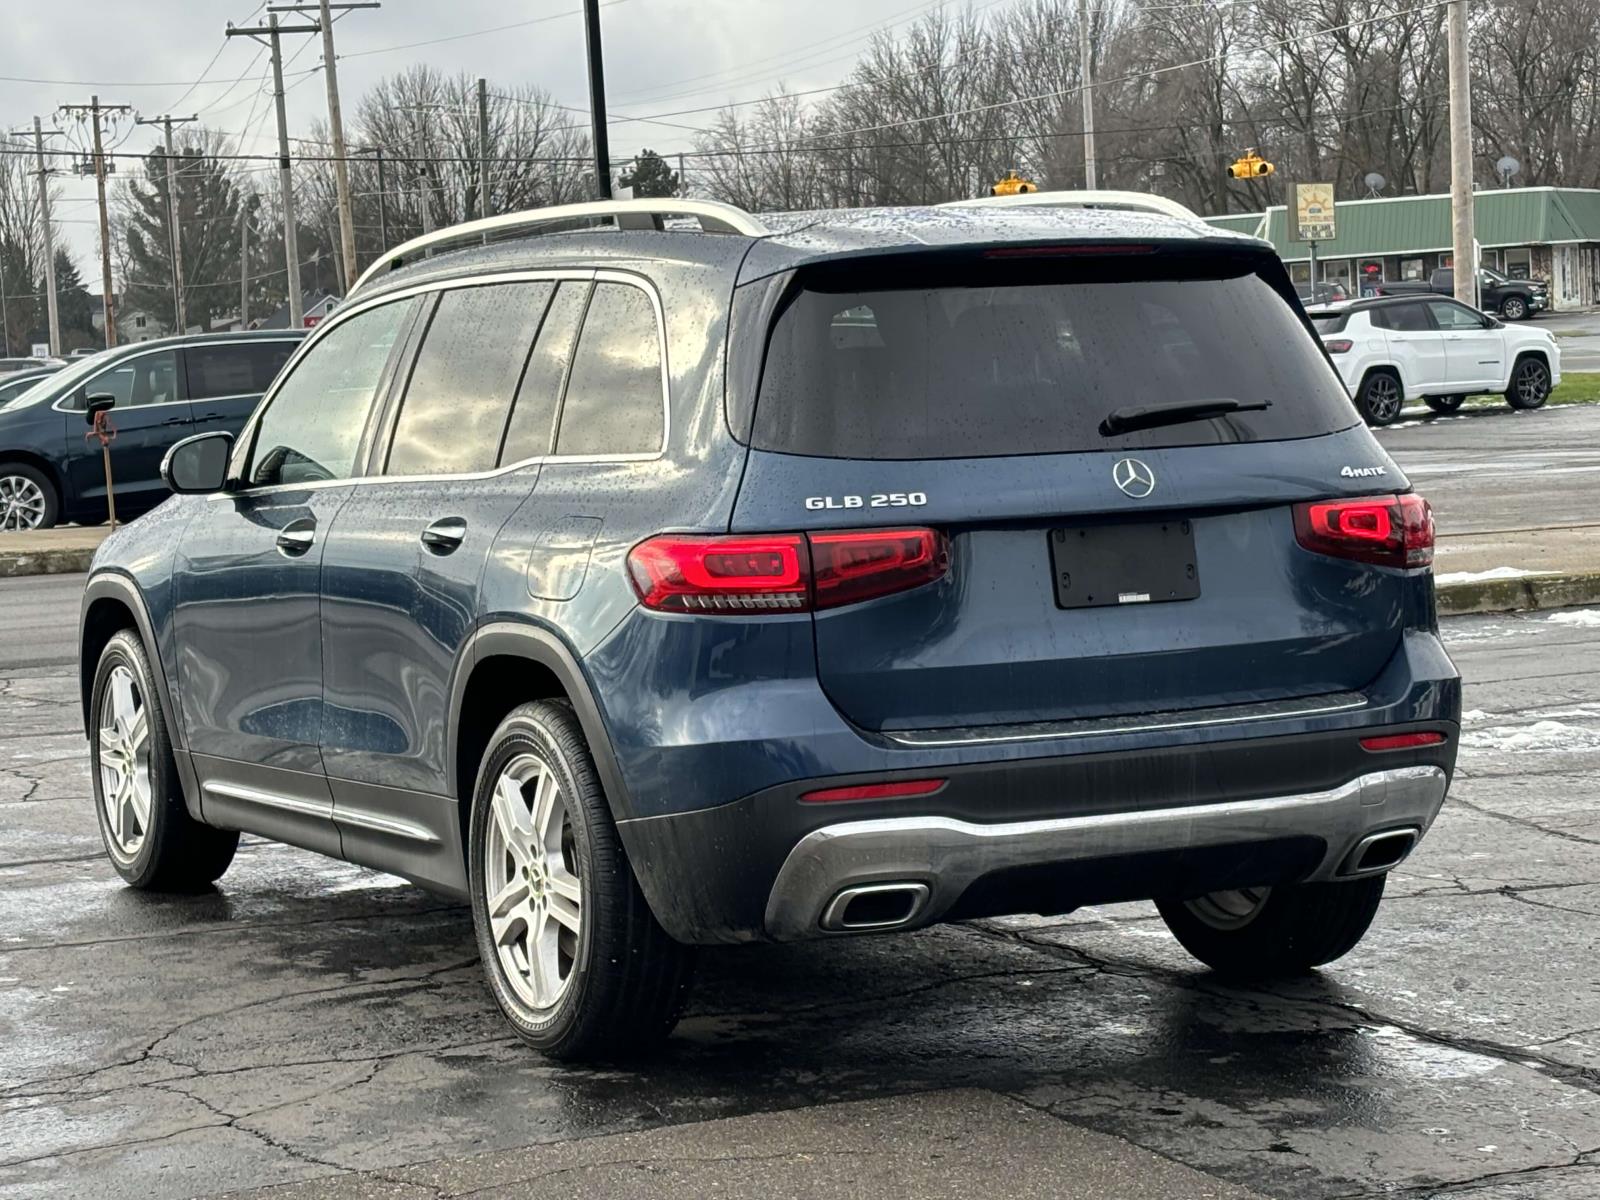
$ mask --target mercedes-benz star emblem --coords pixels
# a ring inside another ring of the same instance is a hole
[[[1124,458],[1116,463],[1113,469],[1113,481],[1122,492],[1135,499],[1142,499],[1150,496],[1155,487],[1155,476],[1150,467],[1140,460],[1132,458]]]

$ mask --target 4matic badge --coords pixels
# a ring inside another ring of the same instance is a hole
[[[1347,478],[1360,478],[1386,476],[1386,470],[1383,466],[1353,467],[1347,465],[1341,469],[1340,476]]]

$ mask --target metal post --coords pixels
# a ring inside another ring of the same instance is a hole
[[[1448,80],[1451,173],[1452,243],[1455,298],[1464,303],[1476,305],[1476,264],[1473,252],[1474,226],[1473,164],[1470,89],[1470,64],[1468,60],[1468,17],[1466,0],[1452,0],[1447,10]]]
[[[480,77],[477,81],[478,129],[480,165],[479,196],[479,215],[485,217],[491,215],[492,211],[490,200],[490,151],[487,83],[485,78]]]
[[[239,327],[241,331],[248,330],[249,297],[248,293],[249,277],[249,212],[241,211],[241,250]]]
[[[1310,295],[1310,304],[1315,305],[1318,301],[1316,286],[1318,282],[1317,275],[1317,241],[1308,241],[1309,252],[1310,282],[1311,286]]]
[[[584,0],[584,5],[593,146],[597,198],[604,200],[613,198],[609,167],[609,153],[599,7],[599,0]]]
[[[377,168],[379,216],[379,228],[381,247],[381,252],[387,251],[389,247],[387,223],[386,177],[384,167],[383,149],[377,146],[375,153]]]
[[[687,186],[687,180],[685,168],[685,156],[681,151],[678,155],[678,196],[687,198],[689,194]]]
[[[10,352],[8,302],[5,285],[5,273],[4,264],[6,244],[5,240],[0,240],[0,348],[0,356],[10,356]]]
[[[1080,88],[1085,166],[1085,187],[1094,190],[1097,186],[1097,167],[1095,145],[1092,80],[1092,64],[1088,0],[1078,0],[1078,32],[1080,67]]]
[[[47,171],[44,163],[43,138],[40,118],[34,117],[33,124],[38,175],[40,207],[46,257],[46,274],[48,321],[48,337],[51,355],[59,355],[61,347],[55,258],[49,200]]]

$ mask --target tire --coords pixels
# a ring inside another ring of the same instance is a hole
[[[1544,405],[1551,391],[1549,367],[1541,357],[1529,355],[1519,359],[1514,366],[1509,387],[1504,396],[1512,408],[1523,411],[1537,409]]]
[[[585,738],[569,705],[542,700],[517,707],[496,729],[484,754],[475,789],[469,829],[469,879],[476,939],[490,990],[511,1025],[527,1044],[551,1057],[566,1060],[617,1058],[651,1048],[672,1032],[687,999],[693,963],[692,952],[671,939],[655,920],[626,859]]]
[[[1368,425],[1380,427],[1392,424],[1400,415],[1404,402],[1404,393],[1398,377],[1391,372],[1384,370],[1373,370],[1366,375],[1357,394],[1357,408]]]
[[[1242,978],[1267,978],[1296,975],[1340,958],[1357,944],[1371,925],[1384,889],[1385,874],[1351,881],[1294,885],[1220,892],[1193,900],[1159,901],[1158,908],[1170,931],[1190,954],[1219,973]]]
[[[9,462],[0,465],[0,532],[52,528],[59,522],[61,515],[59,491],[47,474],[26,463]]]
[[[1445,414],[1453,413],[1459,410],[1466,399],[1466,395],[1459,394],[1446,396],[1430,396],[1424,397],[1425,404],[1436,413]]]
[[[94,733],[90,740],[91,775],[98,823],[106,851],[119,875],[131,886],[148,891],[192,892],[204,889],[221,877],[234,858],[239,832],[216,829],[198,822],[188,812],[180,786],[170,738],[156,693],[153,670],[137,633],[126,629],[113,636],[102,651],[94,676],[90,704]]]
[[[1520,321],[1527,318],[1529,312],[1527,304],[1523,298],[1516,296],[1509,296],[1502,301],[1500,313],[1508,321]]]

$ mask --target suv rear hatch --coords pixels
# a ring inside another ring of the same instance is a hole
[[[950,568],[939,581],[814,614],[819,679],[837,708],[867,730],[942,729],[1187,710],[1353,692],[1376,677],[1398,646],[1407,614],[1405,570],[1339,556],[1352,548],[1297,536],[1295,505],[1324,498],[1405,491],[1405,481],[1359,422],[1342,386],[1301,317],[1277,260],[1253,248],[1189,244],[1020,247],[827,262],[741,288],[734,327],[769,323],[759,387],[741,388],[739,363],[730,368],[730,425],[752,448],[730,527],[733,533],[931,527],[948,539]],[[1384,503],[1359,519],[1400,537],[1404,513]]]

